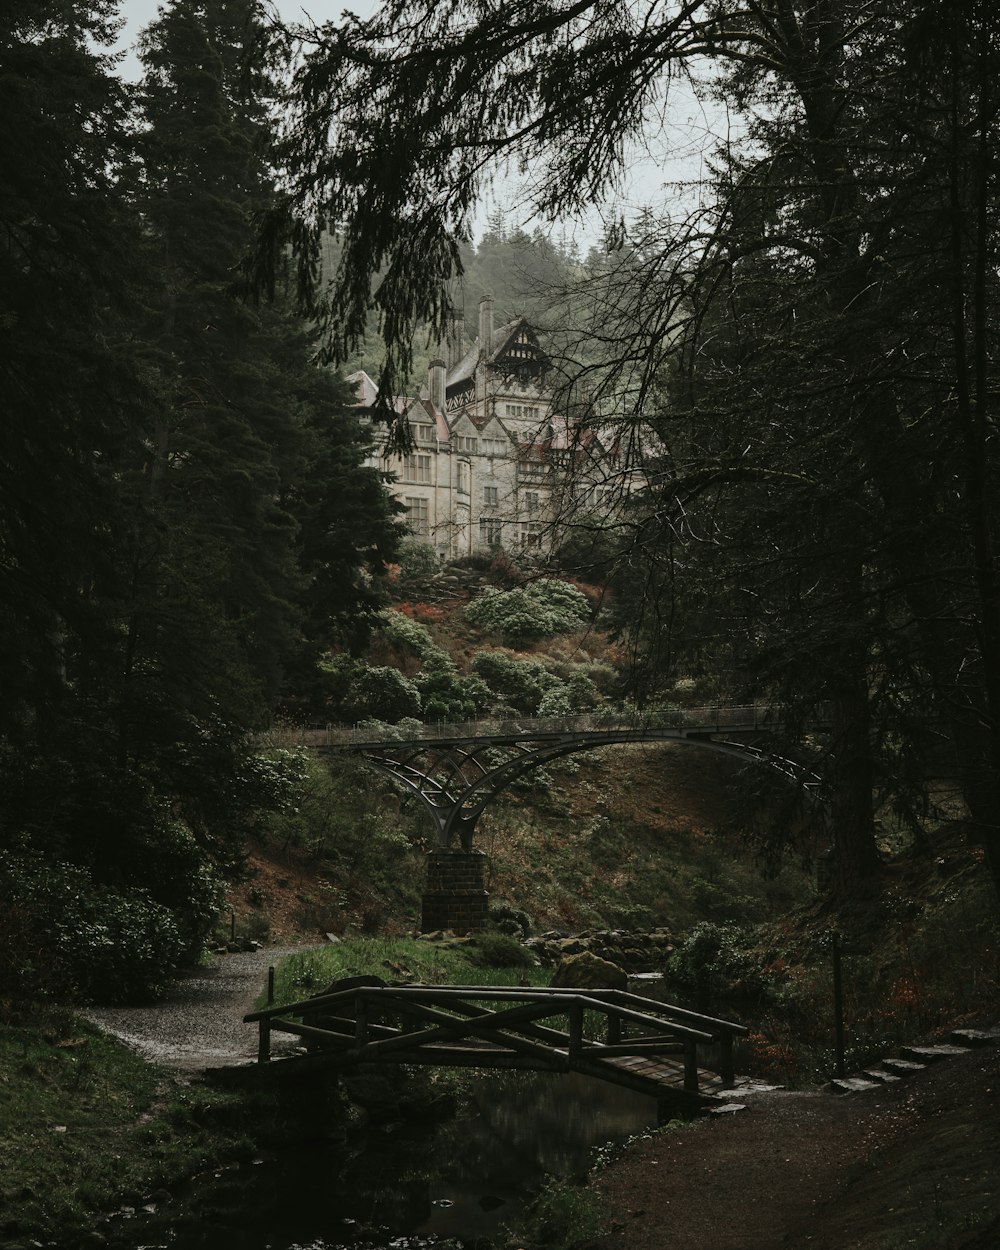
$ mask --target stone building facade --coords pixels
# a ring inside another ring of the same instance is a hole
[[[609,511],[621,494],[624,477],[616,447],[606,445],[585,422],[556,411],[549,379],[551,364],[532,327],[522,318],[496,328],[491,297],[480,301],[478,339],[468,348],[458,322],[438,356],[430,361],[426,386],[419,397],[396,397],[397,418],[409,424],[413,450],[403,455],[377,455],[370,461],[392,472],[391,492],[404,504],[412,532],[433,546],[442,560],[495,548],[540,555],[551,549],[573,514]],[[367,373],[353,373],[361,418],[375,400],[375,385]]]

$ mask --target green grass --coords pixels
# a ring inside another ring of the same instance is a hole
[[[439,984],[510,986],[549,984],[549,969],[529,965],[498,967],[477,963],[477,946],[473,943],[458,945],[407,938],[374,937],[353,939],[324,948],[289,956],[275,967],[275,1003],[292,1002],[319,992],[333,981],[357,975],[378,975],[388,982],[397,980]],[[257,1006],[266,1006],[262,997]]]
[[[58,1244],[70,1244],[74,1233],[94,1227],[98,1214],[121,1204],[139,1205],[157,1188],[167,1187],[220,1158],[249,1151],[249,1142],[235,1129],[221,1132],[211,1125],[221,1117],[237,1121],[235,1096],[192,1086],[182,1086],[94,1027],[62,1010],[34,1007],[0,1019],[0,1247],[27,1245],[31,1239],[56,1237]]]

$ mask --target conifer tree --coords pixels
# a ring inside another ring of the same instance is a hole
[[[684,416],[655,465],[657,481],[639,531],[660,536],[656,555],[671,568],[720,567],[732,597],[717,602],[744,627],[748,676],[811,707],[822,693],[832,705],[835,730],[828,775],[843,895],[877,875],[874,816],[880,767],[897,793],[913,780],[902,761],[921,750],[921,731],[946,740],[994,881],[1000,890],[1000,617],[992,405],[995,380],[988,328],[995,318],[996,164],[1000,23],[992,5],[976,0],[961,4],[697,0],[676,6],[525,2],[512,11],[477,0],[442,7],[425,0],[389,0],[368,22],[350,18],[319,33],[298,73],[296,109],[287,150],[303,276],[308,278],[311,221],[334,219],[346,240],[328,311],[333,351],[350,343],[378,268],[389,374],[406,355],[402,342],[421,318],[443,322],[463,237],[485,186],[508,163],[534,164],[533,210],[549,217],[602,202],[672,76],[708,64],[714,90],[748,121],[746,149],[718,155],[713,195],[687,222],[641,223],[617,284],[601,273],[604,317],[594,322],[608,351],[606,391],[629,394],[632,416],[655,430],[666,371],[679,359],[684,382],[669,401]]]

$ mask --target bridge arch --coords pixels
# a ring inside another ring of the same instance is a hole
[[[420,736],[374,739],[363,730],[329,731],[320,749],[357,754],[388,775],[400,791],[417,799],[432,818],[442,849],[451,849],[457,841],[465,851],[471,851],[476,825],[485,808],[516,779],[555,758],[612,745],[678,741],[771,767],[815,797],[821,781],[807,766],[767,750],[766,743],[779,722],[772,710],[752,707],[675,710],[613,727],[598,726],[588,717],[571,720],[533,719],[510,723],[477,722],[445,726],[420,726]]]

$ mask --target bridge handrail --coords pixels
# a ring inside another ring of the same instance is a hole
[[[428,723],[411,720],[395,725],[371,722],[341,727],[329,724],[322,728],[304,729],[299,732],[300,741],[307,745],[352,746],[394,742],[524,736],[565,733],[634,733],[638,736],[651,730],[670,729],[711,732],[770,729],[780,724],[783,708],[770,704],[720,705],[696,707],[669,706],[648,709],[632,715],[618,711],[597,712],[571,716],[533,717],[514,716],[484,718],[459,722]]]
[[[311,1014],[352,998],[411,997],[470,999],[486,1001],[508,1001],[539,1002],[561,998],[573,1001],[583,1001],[585,1005],[646,1018],[653,1012],[673,1019],[676,1030],[708,1040],[720,1032],[743,1035],[748,1031],[745,1026],[620,990],[588,989],[584,991],[569,987],[528,987],[522,988],[470,985],[450,985],[438,986],[407,983],[399,985],[353,987],[261,1009],[244,1015],[243,1022],[252,1023],[287,1015]],[[692,1026],[699,1024],[707,1027],[699,1029]]]
[[[348,981],[314,997],[246,1013],[244,1022],[258,1024],[258,1064],[270,1062],[272,1031],[285,1032],[322,1045],[329,1053],[326,1061],[341,1065],[362,1062],[429,1062],[454,1066],[542,1066],[555,1071],[575,1070],[649,1093],[648,1077],[621,1068],[619,1057],[683,1054],[683,1089],[690,1094],[699,1092],[698,1046],[718,1046],[719,1077],[725,1086],[734,1082],[734,1041],[746,1028],[621,991],[581,990],[573,988],[422,985],[418,984],[352,984]],[[605,1037],[593,1037],[594,1018],[604,1020]],[[565,1029],[542,1023],[555,1017],[566,1019]],[[641,1036],[624,1036],[628,1025],[640,1027]],[[669,1018],[674,1011],[690,1019],[690,1024]],[[418,1020],[415,1029],[401,1018]]]

